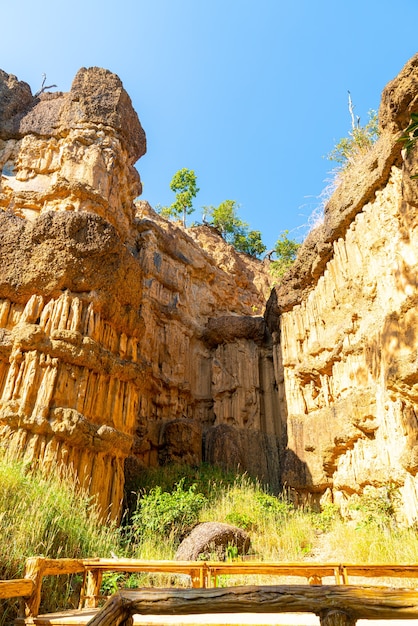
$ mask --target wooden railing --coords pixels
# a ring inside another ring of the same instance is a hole
[[[0,581],[0,599],[6,599],[18,597],[30,597],[33,593],[35,589],[35,585],[33,581],[29,579],[23,578],[25,579],[17,579],[4,581]]]
[[[354,626],[358,619],[375,619],[398,620],[418,618],[418,591],[414,590],[374,587],[335,585],[330,586],[288,585],[282,586],[232,587],[220,589],[142,589],[137,591],[123,590],[110,598],[107,602],[87,624],[87,626],[113,626],[117,624],[130,624],[133,615],[174,615],[228,613],[314,613],[320,617],[321,626]]]
[[[251,611],[276,612],[276,608],[267,610],[262,606],[271,606],[258,600],[265,593],[282,595],[289,592],[287,612],[298,611],[298,593],[301,592],[305,607],[316,592],[305,591],[311,587],[321,585],[324,578],[332,577],[335,584],[318,587],[318,598],[330,593],[337,600],[341,599],[343,609],[346,598],[351,598],[348,586],[350,577],[387,578],[418,578],[418,564],[372,564],[364,565],[331,563],[323,564],[307,562],[299,563],[233,562],[150,561],[126,559],[49,559],[41,557],[27,559],[24,579],[0,582],[0,598],[23,597],[24,616],[29,618],[38,616],[41,599],[42,583],[44,576],[81,573],[83,577],[79,608],[87,607],[94,608],[98,606],[103,572],[123,572],[181,574],[190,576],[194,590],[176,590],[169,598],[177,598],[181,606],[192,606],[196,598],[205,598],[216,605],[218,596],[224,598],[225,589],[216,590],[217,580],[220,575],[235,576],[258,575],[284,577],[303,577],[310,585],[288,585],[284,587],[233,587],[229,597],[246,606],[246,598],[255,597],[255,603]],[[375,587],[350,587],[351,591],[357,589],[355,597],[368,597],[369,590],[383,589],[382,594],[377,596],[373,616],[379,611],[380,602],[386,599],[401,598],[400,605],[393,609],[399,619],[417,618],[414,591],[391,589],[392,597],[387,589]],[[131,610],[144,609],[143,600],[163,591],[142,589],[135,598],[127,591],[116,596],[133,602]],[[321,604],[323,612],[328,608],[320,603],[312,605],[310,612],[317,612],[316,607]],[[160,612],[161,603],[153,604],[154,612]],[[415,601],[409,607],[409,615],[404,601]],[[207,589],[202,597],[197,588]],[[250,589],[254,596],[248,596],[246,590]],[[204,612],[220,612],[209,610],[207,604]],[[236,603],[234,612],[241,612]],[[243,612],[251,610],[243,608]]]

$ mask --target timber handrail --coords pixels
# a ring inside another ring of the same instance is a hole
[[[338,585],[317,586],[305,585],[286,585],[284,586],[252,586],[209,589],[142,589],[137,591],[123,590],[112,596],[89,622],[86,626],[111,626],[115,624],[129,624],[133,615],[173,615],[227,613],[281,613],[290,612],[313,613],[320,617],[321,626],[354,626],[357,619],[418,619],[418,590]]]
[[[87,607],[92,608],[97,607],[103,573],[107,571],[182,574],[186,574],[191,577],[193,588],[216,587],[218,575],[247,575],[290,576],[305,577],[311,585],[320,585],[324,577],[333,577],[336,585],[348,585],[350,576],[359,576],[373,578],[383,577],[418,578],[418,564],[353,564],[302,562],[296,563],[277,563],[248,561],[238,562],[188,561],[164,561],[117,558],[107,559],[98,558],[80,559],[52,559],[41,557],[32,557],[26,561],[25,578],[12,581],[0,581],[0,598],[23,597],[24,612],[26,617],[37,617],[40,605],[43,576],[79,573],[83,574],[83,580],[79,608]]]
[[[27,597],[31,596],[35,588],[35,584],[32,580],[24,578],[25,579],[16,579],[10,580],[0,581],[0,598],[4,599],[20,597]]]

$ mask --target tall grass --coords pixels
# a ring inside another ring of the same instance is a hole
[[[20,578],[23,574],[25,561],[29,556],[61,557],[78,558],[90,556],[110,556],[111,551],[120,544],[120,532],[113,524],[103,524],[96,507],[87,494],[81,490],[73,476],[68,471],[66,477],[61,477],[59,472],[53,470],[47,478],[41,471],[29,472],[27,466],[21,462],[6,460],[0,454],[0,535],[3,539],[0,543],[0,579]],[[79,582],[77,577],[67,577],[45,579],[42,609],[46,611],[53,610],[71,604],[71,598]],[[11,624],[16,615],[17,603],[12,601],[0,603],[0,625]]]
[[[143,472],[141,481],[129,484],[130,506],[119,529],[109,523],[103,523],[93,502],[70,474],[61,479],[59,472],[52,472],[47,478],[41,471],[29,471],[23,463],[6,461],[0,455],[0,580],[22,577],[26,557],[38,555],[55,558],[107,557],[114,553],[121,557],[152,559],[172,559],[181,540],[197,522],[212,521],[225,522],[241,527],[250,534],[252,558],[263,561],[297,562],[304,560],[362,563],[418,563],[418,537],[416,529],[401,528],[396,522],[396,490],[390,488],[364,492],[351,512],[352,520],[343,521],[334,505],[327,505],[321,513],[295,508],[286,498],[269,493],[256,481],[245,475],[226,473],[206,465],[196,468],[173,466]],[[78,577],[52,577],[44,582],[42,611],[51,612],[76,603]],[[169,576],[124,575],[109,573],[104,576],[103,592],[113,593],[119,585],[127,586],[166,585],[172,583]],[[0,602],[0,626],[11,624],[16,614],[16,601]],[[238,576],[223,580],[220,584],[262,584],[274,581],[263,578]]]

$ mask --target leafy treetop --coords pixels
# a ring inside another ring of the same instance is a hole
[[[183,226],[186,227],[186,217],[194,211],[193,206],[193,200],[199,191],[196,183],[197,179],[194,171],[184,168],[175,173],[171,181],[170,186],[171,189],[176,195],[175,201],[168,207],[161,207],[160,213],[164,216],[176,219],[182,218]]]
[[[276,278],[281,278],[287,270],[294,262],[299,248],[301,244],[288,237],[289,231],[285,229],[279,237],[275,245],[274,252],[277,258],[271,262],[271,274]]]
[[[208,224],[216,228],[224,239],[226,241],[235,247],[238,251],[246,253],[252,256],[259,257],[265,252],[266,248],[262,241],[260,231],[249,230],[249,225],[238,217],[238,210],[239,206],[235,200],[226,200],[217,207],[209,206],[203,207],[203,221]]]

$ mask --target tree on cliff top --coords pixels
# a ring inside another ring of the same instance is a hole
[[[176,197],[174,203],[167,207],[161,207],[160,212],[163,216],[176,219],[182,218],[183,226],[186,227],[186,217],[194,211],[193,206],[193,200],[199,191],[199,189],[196,184],[197,179],[194,171],[184,168],[175,173],[171,181],[170,186],[171,190],[176,193]]]
[[[297,252],[301,244],[288,237],[289,231],[285,229],[279,237],[276,243],[273,251],[277,258],[271,262],[270,270],[272,275],[276,278],[281,278],[287,270],[294,262],[296,258]]]
[[[217,207],[209,206],[203,207],[203,221],[208,224],[216,228],[226,242],[234,246],[238,251],[246,253],[252,256],[259,257],[265,252],[266,248],[261,239],[261,235],[260,231],[249,230],[249,225],[238,217],[238,210],[239,206],[235,200],[226,200]]]

